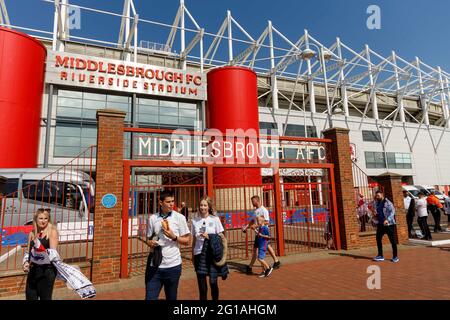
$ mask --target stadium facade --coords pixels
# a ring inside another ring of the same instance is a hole
[[[96,110],[108,107],[126,111],[126,125],[132,127],[202,130],[207,128],[207,116],[206,74],[217,67],[229,65],[247,67],[254,70],[258,75],[259,127],[284,136],[321,137],[322,131],[332,126],[349,128],[352,147],[348,154],[368,176],[377,176],[387,171],[401,175],[404,184],[432,185],[447,191],[450,185],[450,74],[438,67],[429,66],[419,58],[409,62],[393,52],[386,58],[367,46],[354,50],[337,37],[335,44],[325,46],[304,30],[299,30],[299,39],[289,39],[269,21],[266,28],[259,35],[250,35],[228,10],[218,32],[204,30],[182,0],[172,23],[145,19],[137,12],[132,0],[125,0],[122,14],[75,5],[67,0],[51,1],[38,4],[52,7],[52,17],[46,30],[36,30],[9,20],[5,4],[0,0],[0,23],[2,28],[23,32],[42,42],[47,49],[45,80],[39,129],[40,133],[36,164],[40,166],[58,166],[73,158],[85,148],[96,143]],[[105,40],[76,36],[71,27],[73,13],[81,17],[85,14],[111,18],[110,31],[117,34],[118,41],[112,42]],[[168,34],[167,41],[163,43],[142,37],[140,31],[150,27]],[[5,57],[15,52],[2,52]]]

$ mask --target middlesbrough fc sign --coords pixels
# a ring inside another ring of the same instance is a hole
[[[46,82],[54,84],[66,85],[89,88],[111,90],[125,92],[200,100],[206,100],[206,79],[203,73],[197,72],[193,72],[163,67],[110,59],[52,51],[50,51],[47,59],[46,76]]]

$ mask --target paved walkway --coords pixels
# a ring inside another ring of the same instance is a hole
[[[303,299],[436,299],[450,299],[450,246],[430,247],[408,245],[399,247],[400,263],[394,264],[388,260],[378,263],[371,261],[376,248],[340,252],[326,251],[315,253],[287,256],[281,258],[282,264],[281,268],[273,272],[269,278],[259,278],[255,275],[247,275],[241,272],[245,263],[230,263],[231,273],[228,279],[219,283],[221,299],[255,299],[259,300],[266,299],[298,300]],[[116,283],[96,286],[98,293],[96,299],[126,299],[141,300],[145,297],[143,276],[136,276],[128,280],[122,280]],[[179,299],[196,300],[198,295],[195,273],[189,267],[183,274],[179,290]],[[369,276],[366,269],[372,265],[380,266],[381,276],[381,290],[368,290],[367,285],[367,280]],[[77,295],[64,288],[55,290],[54,299],[79,299]],[[386,259],[391,257],[390,250],[387,246],[385,252]],[[23,299],[23,295],[10,298]],[[260,272],[259,268],[254,267],[254,272]],[[165,294],[161,293],[161,299]]]

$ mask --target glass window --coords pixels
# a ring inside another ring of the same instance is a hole
[[[57,117],[72,118],[78,122],[81,118],[83,119],[96,120],[96,113],[98,109],[109,107],[125,111],[127,114],[125,120],[125,122],[129,123],[131,116],[131,97],[127,96],[111,95],[83,92],[64,90],[58,90],[57,111]]]
[[[130,104],[117,102],[108,102],[107,105],[108,108],[118,109],[123,111],[128,112],[131,106]]]
[[[4,195],[6,196],[10,195],[10,197],[17,197],[17,193],[15,194],[11,194],[18,191],[18,185],[19,179],[8,179],[5,184]]]
[[[88,100],[106,101],[106,95],[104,94],[100,94],[94,93],[84,92],[83,99]]]
[[[179,109],[179,116],[182,117],[187,117],[196,119],[196,109],[191,110],[187,109]]]
[[[90,124],[84,123],[78,120],[78,123],[70,123],[57,120],[55,132],[55,142],[54,157],[72,157],[76,156],[89,146],[96,144],[97,134],[97,129],[95,123]]]
[[[179,120],[179,124],[184,126],[187,127],[195,127],[196,118],[180,117]]]
[[[138,115],[138,120],[139,124],[147,123],[151,123],[156,124],[159,122],[157,112],[156,114],[152,114],[140,113]]]
[[[106,101],[85,100],[84,100],[83,101],[83,108],[98,110],[96,109],[102,109],[106,107]]]
[[[287,124],[284,136],[302,137],[305,137],[305,130],[304,125]],[[313,137],[317,137],[316,127],[314,126],[307,126],[307,134],[309,138]]]
[[[381,142],[381,137],[379,132],[377,131],[371,131],[363,130],[362,133],[363,141],[374,142]]]
[[[368,169],[371,168],[386,168],[384,153],[382,152],[365,152],[366,166]]]
[[[138,98],[137,101],[138,104],[141,105],[153,106],[157,106],[159,105],[159,101],[154,99]]]
[[[277,129],[278,127],[277,123],[267,122],[260,122],[259,125],[260,129]]]
[[[174,101],[160,100],[159,103],[160,106],[163,107],[171,107],[176,108],[178,107],[178,103]]]
[[[67,117],[80,118],[82,109],[80,108],[74,108],[58,107],[57,112],[57,117]]]
[[[170,116],[160,116],[159,119],[160,124],[164,125],[165,124],[178,124],[178,117]]]
[[[58,125],[58,122],[56,128],[55,132],[56,136],[79,136],[81,132],[81,128],[79,126],[67,125]]]
[[[97,138],[97,128],[95,127],[90,128],[88,127],[84,127],[82,128],[81,129],[81,137],[90,138]]]
[[[411,169],[412,167],[411,159],[411,155],[407,153],[396,153],[388,152],[387,154],[388,166],[389,168],[398,169]]]
[[[54,151],[54,156],[57,157],[75,157],[82,152],[80,147],[65,147],[55,146]]]
[[[176,108],[164,108],[160,107],[159,112],[160,116],[171,116],[178,117],[178,109]]]
[[[260,129],[260,133],[264,132],[265,134],[270,135],[278,135],[278,128],[277,123],[265,122],[260,122],[259,125]]]
[[[70,98],[58,97],[58,104],[59,106],[74,107],[80,108],[82,105],[82,100],[80,99],[74,99]]]
[[[68,97],[82,99],[82,92],[78,91],[64,90],[58,90],[58,97]]]
[[[118,102],[128,104],[132,103],[131,102],[131,97],[125,96],[112,95],[108,95],[107,97],[107,101],[110,102]]]
[[[79,146],[80,144],[80,138],[79,136],[75,137],[57,136],[55,140],[55,146]]]
[[[192,103],[188,103],[180,102],[179,104],[179,108],[184,109],[190,109],[195,110],[197,109],[197,105]]]
[[[96,116],[97,110],[89,109],[83,109],[82,112],[82,118],[87,119],[96,119]]]
[[[95,138],[81,138],[81,146],[84,150],[85,149],[93,145],[96,145],[97,141],[97,139]]]

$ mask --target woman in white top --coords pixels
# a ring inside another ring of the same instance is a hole
[[[429,227],[427,223],[428,214],[427,209],[427,203],[426,198],[423,192],[419,192],[418,197],[419,195],[419,199],[415,201],[415,207],[418,218],[418,223],[424,237],[423,239],[426,240],[432,240],[431,233]]]
[[[208,291],[206,279],[206,275],[200,275],[198,272],[201,253],[205,239],[209,239],[209,234],[218,234],[223,233],[224,229],[219,218],[213,214],[213,205],[211,199],[205,195],[200,201],[198,213],[192,221],[191,232],[193,239],[192,247],[193,249],[193,261],[197,276],[199,290],[200,300],[207,300],[207,291]],[[219,296],[218,281],[212,281],[211,276],[210,278],[211,295],[213,300],[217,301]]]

